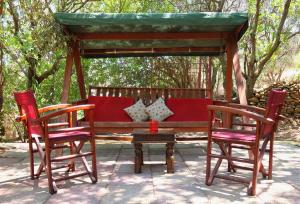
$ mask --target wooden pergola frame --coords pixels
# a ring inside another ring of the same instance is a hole
[[[207,55],[212,56],[226,53],[226,74],[225,78],[226,82],[225,93],[225,98],[228,102],[232,102],[233,84],[232,76],[234,71],[240,102],[242,104],[247,104],[245,86],[239,63],[238,46],[238,41],[242,34],[247,28],[247,21],[238,26],[232,31],[218,31],[210,32],[206,31],[200,32],[125,32],[73,32],[65,25],[65,33],[66,33],[73,37],[70,43],[66,60],[66,64],[64,78],[64,88],[61,97],[61,102],[68,102],[68,98],[72,72],[72,68],[75,63],[77,78],[81,99],[85,99],[86,95],[85,82],[81,62],[81,57],[115,57],[138,56],[152,56],[175,55],[196,56]],[[167,47],[161,47],[143,48],[139,47],[121,48],[83,48],[80,46],[82,41],[108,41],[113,41],[149,41],[158,40],[163,41],[172,40],[176,41],[193,40],[219,41],[226,42],[221,46],[203,46],[197,47],[193,46]]]
[[[237,42],[237,33],[233,32],[234,33],[192,33],[186,36],[175,33],[158,33],[154,36],[151,32],[147,35],[144,33],[125,33],[127,34],[119,33],[102,33],[82,34],[75,37],[75,40],[69,43],[69,51],[67,55],[64,79],[64,87],[61,98],[61,102],[67,102],[68,98],[72,72],[72,68],[75,63],[77,78],[81,99],[86,99],[86,93],[84,77],[81,62],[81,57],[87,54],[94,55],[109,53],[127,53],[131,52],[137,54],[142,53],[143,56],[146,53],[170,53],[175,52],[190,53],[202,51],[215,53],[216,52],[222,52],[223,50],[219,48],[206,47],[192,48],[164,48],[142,49],[139,48],[135,49],[120,49],[116,50],[101,49],[80,51],[79,46],[80,40],[85,39],[98,39],[105,40],[109,39],[120,40],[124,40],[129,39],[133,40],[148,39],[170,39],[170,38],[178,40],[195,38],[206,39],[216,38],[226,40],[226,45],[224,49],[226,53],[226,74],[225,78],[226,82],[225,94],[225,98],[229,103],[232,100],[233,84],[232,74],[234,69],[235,78],[236,78],[240,103],[245,104],[247,103],[245,92],[245,87],[242,74],[239,63],[238,47]]]

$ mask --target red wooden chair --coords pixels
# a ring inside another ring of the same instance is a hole
[[[17,121],[22,121],[26,128],[29,140],[31,179],[38,178],[42,171],[45,170],[48,178],[49,192],[52,194],[57,192],[55,181],[59,181],[86,175],[88,174],[93,184],[97,182],[96,153],[95,147],[94,128],[94,124],[93,117],[89,117],[89,127],[73,127],[73,123],[77,122],[72,120],[76,117],[77,111],[83,110],[89,112],[92,116],[94,112],[94,105],[89,105],[71,106],[67,104],[62,104],[40,109],[37,108],[37,104],[32,90],[27,91],[19,92],[15,92],[14,96],[21,114],[21,116],[17,118]],[[72,174],[57,178],[53,178],[53,170],[62,166],[55,167],[51,165],[56,162],[62,163],[62,161],[69,160],[68,164],[61,167],[66,167],[68,173],[70,170],[75,171],[75,159],[80,158],[86,171]],[[70,155],[60,155],[53,158],[52,150],[67,147],[63,144],[69,144],[70,151]],[[65,123],[61,123],[51,124],[51,119],[64,116],[69,120],[67,120],[68,128],[61,127],[67,125]],[[33,154],[36,151],[40,157],[40,164],[36,175],[34,172],[34,158]],[[82,152],[82,147],[88,140],[90,144],[90,151],[86,152]],[[88,165],[86,158],[86,156],[92,156],[92,170]],[[40,116],[41,111],[44,113],[48,111],[52,111],[50,113]],[[45,144],[45,148],[42,147],[41,140],[43,140]],[[33,150],[33,145],[36,145],[37,150]],[[52,127],[60,127],[60,128],[53,130]],[[59,109],[56,111],[52,110]]]
[[[255,107],[236,104],[230,104],[227,106],[218,106],[212,105],[208,106],[210,121],[208,135],[206,174],[206,185],[212,185],[214,178],[226,179],[247,184],[248,186],[248,195],[256,195],[256,186],[258,173],[261,172],[264,178],[268,177],[268,179],[272,179],[272,169],[274,133],[276,131],[278,122],[282,117],[280,114],[284,101],[286,95],[286,91],[271,90],[265,109]],[[255,121],[254,130],[252,131],[233,128],[233,126],[229,128],[222,128],[214,127],[212,121],[212,117],[216,112],[220,112],[223,114],[229,114],[238,115],[252,119]],[[228,172],[234,172],[238,169],[248,170],[253,171],[251,179],[237,177],[230,173],[218,173],[218,170],[221,164],[224,159],[228,161]],[[233,155],[231,148],[246,149],[253,153],[253,158],[241,158]],[[266,151],[268,145],[269,147],[269,157],[268,172],[264,167],[262,163],[263,157]],[[220,154],[212,153],[212,143],[216,143],[220,150]],[[213,171],[211,171],[211,159],[216,157],[217,161]]]

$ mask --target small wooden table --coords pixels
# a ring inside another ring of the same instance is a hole
[[[159,128],[157,132],[152,132],[151,133],[149,129],[134,129],[132,133],[133,138],[132,143],[134,144],[135,150],[135,173],[141,173],[141,166],[143,163],[143,157],[142,144],[147,143],[166,143],[166,155],[167,173],[174,173],[174,145],[176,142],[174,129],[160,129]]]

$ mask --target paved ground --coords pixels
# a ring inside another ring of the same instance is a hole
[[[79,178],[60,183],[58,193],[52,196],[48,193],[47,180],[45,176],[33,181],[29,179],[29,174],[27,148],[24,144],[0,144],[0,147],[5,147],[5,152],[0,150],[0,203],[101,203],[105,204],[122,203],[233,203],[300,203],[300,147],[293,146],[282,142],[277,142],[275,149],[273,180],[264,180],[259,177],[257,189],[258,192],[256,197],[250,197],[246,195],[246,187],[241,184],[216,179],[211,187],[204,185],[205,171],[205,142],[197,143],[177,143],[175,153],[175,168],[176,172],[173,174],[167,174],[164,164],[164,146],[155,144],[145,146],[144,151],[145,163],[142,174],[133,174],[133,163],[134,153],[131,143],[115,143],[97,144],[98,175],[99,179],[98,184],[91,184],[88,178]]]

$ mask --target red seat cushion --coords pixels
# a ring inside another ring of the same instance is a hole
[[[90,133],[85,131],[66,131],[68,132],[51,133],[49,135],[49,140],[52,142],[67,141],[74,140],[72,141],[88,139],[90,137]]]
[[[166,101],[166,103],[167,107],[175,114],[166,119],[166,121],[208,121],[208,113],[207,106],[212,104],[212,100],[210,99],[201,99],[203,98],[197,99],[176,98],[171,98]]]
[[[128,122],[132,121],[132,120],[124,110],[126,108],[134,104],[134,99],[132,98],[120,97],[109,97],[93,96],[89,96],[88,99],[88,104],[95,104],[94,116],[94,120],[97,121],[112,121],[118,122],[116,121],[123,122]]]
[[[251,142],[255,142],[256,136],[255,134],[242,133],[236,132],[217,131],[216,131],[213,131],[212,134],[212,138],[224,140],[228,140],[232,141],[232,140],[236,141]]]

